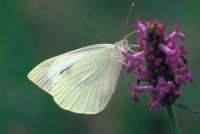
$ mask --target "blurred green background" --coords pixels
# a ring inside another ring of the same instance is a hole
[[[48,0],[0,0],[0,98],[0,134],[162,134],[167,134],[171,133],[171,127],[167,112],[165,108],[161,108],[154,112],[149,112],[148,103],[150,99],[149,94],[140,94],[141,101],[137,104],[134,103],[131,97],[129,88],[126,84],[135,82],[133,74],[126,75],[122,72],[115,92],[107,108],[102,112],[96,115],[84,115],[76,114],[60,109],[54,102],[51,96],[40,89],[27,79],[28,72],[39,63],[44,60],[53,56],[88,45],[100,43],[114,43],[122,39],[127,15],[131,5],[131,0]],[[163,1],[159,0],[150,1],[140,0],[134,0],[135,6],[131,14],[126,34],[136,29],[134,25],[135,18],[143,22],[156,19],[167,22],[167,34],[172,31],[175,26],[176,21],[179,20],[181,24],[181,31],[187,36],[187,41],[183,43],[189,54],[188,56],[189,66],[193,74],[195,81],[193,85],[184,86],[180,101],[194,108],[200,109],[200,70],[200,61],[198,56],[200,48],[200,17],[199,0],[167,0]],[[174,107],[180,123],[182,134],[200,134],[200,116]],[[136,42],[134,35],[129,40]]]

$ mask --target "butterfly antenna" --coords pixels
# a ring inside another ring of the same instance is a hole
[[[137,31],[134,31],[130,33],[124,37],[124,40],[131,35],[139,32],[139,30],[135,30]]]
[[[195,109],[192,108],[183,104],[179,103],[175,103],[175,107],[176,106],[181,109],[183,109],[190,112],[197,114],[199,114],[200,112],[199,110]]]
[[[122,36],[125,36],[125,33],[127,29],[128,23],[130,16],[131,13],[134,5],[134,2],[133,4],[132,2],[131,7],[128,14],[126,22],[124,31],[124,35]]]

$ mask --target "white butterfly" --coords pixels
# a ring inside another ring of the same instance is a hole
[[[122,52],[128,52],[128,40],[122,40],[114,44],[99,44],[85,47],[51,58],[43,62],[38,65],[28,74],[28,78],[37,85],[51,95],[52,95],[56,103],[62,108],[77,113],[89,114],[93,114],[97,113],[101,111],[105,108],[109,101],[115,89],[119,76],[122,66],[121,59],[123,62],[124,58]]]

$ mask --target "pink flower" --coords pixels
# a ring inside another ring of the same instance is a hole
[[[147,22],[144,24],[137,20],[136,22],[136,26],[139,31],[138,35],[137,40],[138,45],[137,52],[133,54],[127,53],[123,53],[123,55],[127,60],[126,74],[132,72],[130,71],[134,71],[137,73],[136,77],[137,81],[137,85],[129,85],[132,90],[131,94],[135,102],[139,102],[138,94],[142,92],[149,92],[151,95],[151,100],[149,103],[150,111],[154,111],[159,107],[165,105],[171,105],[180,97],[181,93],[181,88],[182,84],[193,83],[192,75],[188,68],[187,63],[188,63],[185,57],[187,53],[183,46],[175,41],[176,38],[180,38],[183,42],[185,40],[185,36],[180,32],[180,24],[177,22],[175,29],[171,34],[166,37],[164,33],[166,27],[166,23],[160,23],[156,20],[151,22]],[[144,86],[140,86],[141,81],[147,81],[149,85]]]

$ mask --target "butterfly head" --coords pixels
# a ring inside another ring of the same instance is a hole
[[[115,43],[116,49],[118,52],[128,52],[129,48],[127,47],[129,47],[128,40],[120,40],[120,41]]]

